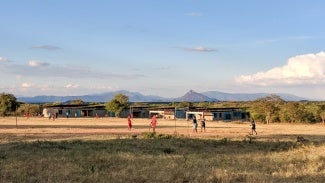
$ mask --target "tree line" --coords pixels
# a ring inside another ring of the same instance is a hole
[[[151,104],[138,102],[131,105],[136,106],[144,106],[149,105],[158,107],[169,106],[181,108],[198,107],[202,109],[230,107],[236,107],[245,109],[248,113],[255,121],[264,122],[268,124],[271,123],[281,122],[292,123],[313,123],[322,122],[325,126],[325,101],[301,101],[297,102],[291,101],[285,101],[276,95],[271,95],[251,101],[244,102],[242,101],[214,102],[199,102],[195,103],[191,102],[173,102],[165,104]],[[27,114],[32,116],[41,114],[43,107],[51,104],[28,104],[19,102],[13,94],[7,93],[0,93],[0,116],[25,115]],[[122,94],[118,94],[112,99],[104,104],[106,109],[114,112],[118,115],[123,109],[127,109],[130,105],[128,96]],[[85,104],[82,100],[78,99],[70,102],[72,104]]]

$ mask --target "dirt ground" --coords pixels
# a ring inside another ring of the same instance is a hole
[[[90,138],[93,136],[115,136],[136,135],[149,131],[149,127],[150,119],[133,119],[133,128],[130,132],[127,128],[127,119],[119,118],[60,118],[54,120],[46,118],[40,118],[10,117],[0,118],[0,143],[4,143],[12,141],[47,139],[56,139],[58,140],[76,138],[76,139],[85,138]],[[226,122],[206,121],[206,132],[201,132],[199,122],[198,132],[194,134],[191,121],[181,120],[168,120],[158,119],[158,125],[155,131],[159,134],[176,134],[194,138],[201,138],[220,139],[224,138],[237,139],[246,139],[251,130],[250,122]],[[325,140],[325,126],[319,123],[317,124],[271,124],[269,125],[257,123],[257,134],[255,139],[271,141],[295,141],[298,135],[303,137],[308,140],[321,142]]]

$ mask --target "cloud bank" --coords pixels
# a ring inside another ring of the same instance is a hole
[[[307,84],[320,85],[325,84],[325,52],[320,52],[316,54],[311,54],[299,55],[288,59],[287,64],[282,66],[273,68],[265,72],[259,72],[255,74],[251,75],[243,75],[236,78],[235,79],[237,83],[267,86],[278,85],[303,85]]]
[[[52,65],[48,63],[32,60],[26,64],[22,65],[18,64],[5,64],[0,62],[0,73],[13,74],[17,76],[30,77],[34,77],[47,78],[51,77],[58,78],[58,77],[63,78],[73,78],[77,79],[84,78],[95,78],[102,79],[102,78],[106,79],[110,78],[129,79],[141,78],[146,76],[142,74],[125,74],[117,73],[119,74],[109,72],[101,71],[94,70],[88,67],[71,66],[59,65]]]
[[[7,58],[1,57],[0,58],[0,62],[9,62],[9,60]]]
[[[40,67],[49,66],[50,64],[49,63],[41,62],[33,60],[31,60],[30,62],[29,60],[28,66],[35,67]]]
[[[53,51],[58,50],[62,49],[61,48],[56,46],[50,45],[40,45],[38,46],[34,46],[31,48],[36,49],[40,49]]]

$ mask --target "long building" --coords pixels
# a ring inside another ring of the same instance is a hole
[[[171,120],[180,119],[191,120],[194,116],[198,119],[204,118],[210,121],[247,121],[249,117],[249,113],[245,109],[239,108],[204,108],[206,109],[192,107],[190,108],[161,107],[150,107],[132,106],[129,108],[124,110],[120,113],[119,117],[127,117],[130,113],[133,118],[151,118],[154,114],[159,118],[167,119]],[[51,106],[48,106],[43,109],[43,116],[47,117],[55,115],[57,117],[115,117],[115,113],[110,111],[106,110],[104,105],[55,105]]]

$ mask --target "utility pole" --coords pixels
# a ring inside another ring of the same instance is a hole
[[[16,125],[16,129],[18,127],[17,120],[17,104],[15,107],[15,115]]]
[[[175,125],[175,129],[174,133],[176,134],[177,130],[176,132],[176,113],[177,109],[176,108],[176,104],[175,106],[174,117]]]

